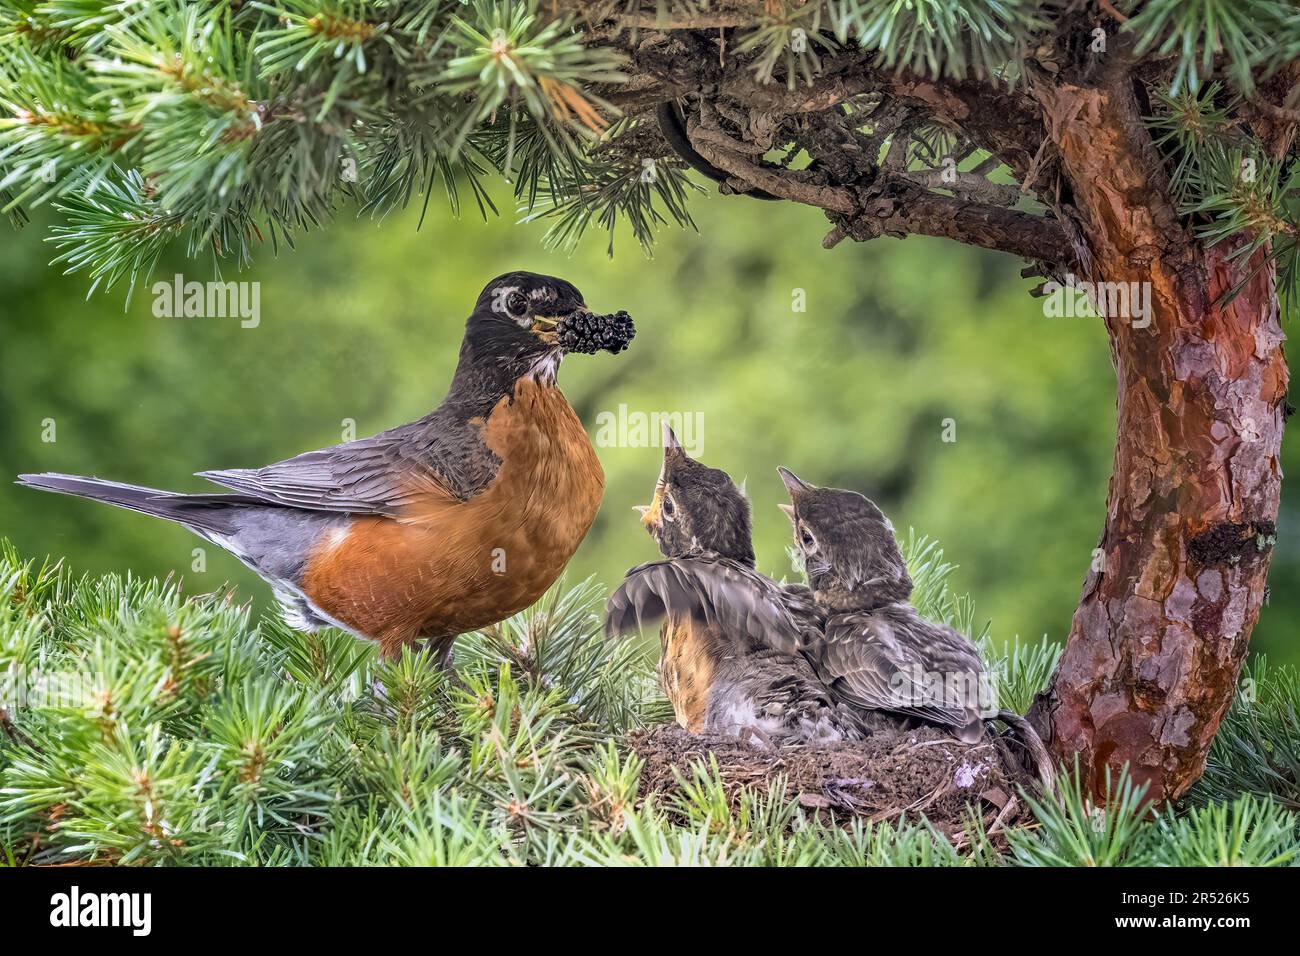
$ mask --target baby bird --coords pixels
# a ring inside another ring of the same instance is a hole
[[[756,572],[747,498],[726,473],[690,458],[665,424],[663,462],[651,505],[640,508],[643,523],[667,559],[634,567],[606,604],[606,635],[636,632],[644,622],[663,620],[660,677],[680,725],[691,733],[709,732],[738,735],[750,732],[770,742],[775,738],[787,743],[822,743],[861,737],[863,730],[850,711],[835,704],[798,648],[821,635],[815,605]]]
[[[1055,791],[1055,769],[1050,754],[1032,725],[1016,712],[998,708],[994,689],[975,644],[951,627],[924,619],[909,602],[912,584],[891,524],[875,504],[857,492],[816,487],[783,468],[778,469],[793,502],[779,507],[790,517],[812,594],[822,614],[822,635],[802,651],[836,702],[854,707],[856,720],[869,727],[885,713],[915,718],[946,728],[965,743],[976,743],[984,737],[989,719],[1005,723],[1024,749],[1027,769],[1035,773],[1047,793]]]
[[[908,601],[913,587],[891,524],[875,504],[857,492],[813,486],[784,468],[778,468],[793,503],[780,506],[792,521],[795,539],[813,595],[826,615],[823,640],[806,649],[817,673],[836,699],[857,708],[890,712],[939,725],[967,744],[977,742],[984,735],[984,719],[998,715],[983,661],[974,643],[951,627],[924,619]]]

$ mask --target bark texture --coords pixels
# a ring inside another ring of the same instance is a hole
[[[1126,763],[1154,800],[1175,799],[1199,777],[1217,728],[1233,697],[1250,632],[1260,612],[1276,526],[1281,478],[1279,459],[1287,382],[1273,271],[1256,257],[1229,262],[1236,245],[1228,242],[1207,250],[1193,243],[1167,200],[1168,184],[1127,82],[1085,88],[1056,83],[1036,90],[1092,256],[1086,280],[1150,284],[1150,322],[1113,314],[1106,318],[1118,380],[1118,437],[1099,560],[1086,581],[1058,671],[1030,714],[1062,763],[1078,759],[1096,794],[1104,795],[1107,777]],[[1225,305],[1219,297],[1250,275],[1239,296]]]

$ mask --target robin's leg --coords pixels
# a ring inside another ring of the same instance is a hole
[[[432,654],[437,665],[454,685],[465,690],[466,686],[457,673],[454,662],[454,643],[457,635],[441,634],[427,637],[424,646],[425,653]]]

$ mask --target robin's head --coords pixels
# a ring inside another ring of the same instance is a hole
[[[750,566],[754,564],[749,503],[744,493],[724,471],[706,466],[687,455],[666,422],[663,427],[663,461],[651,505],[638,507],[643,523],[666,557],[677,557],[691,550],[707,550]]]
[[[507,384],[529,375],[553,381],[561,357],[568,352],[622,351],[634,335],[631,319],[623,312],[602,316],[589,311],[579,290],[573,284],[558,278],[526,272],[511,272],[493,279],[484,288],[467,323],[461,354],[461,372],[478,379],[484,376],[499,384]]]
[[[907,600],[913,588],[891,522],[871,500],[854,491],[818,487],[804,481],[785,468],[778,468],[792,503],[779,505],[792,522],[796,547],[801,554],[809,584],[820,603],[837,609],[851,609]]]

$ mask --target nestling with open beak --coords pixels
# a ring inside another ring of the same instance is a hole
[[[679,724],[692,733],[754,734],[788,743],[817,743],[857,737],[863,732],[848,710],[836,707],[798,648],[812,636],[821,637],[815,608],[756,571],[748,500],[727,474],[690,458],[665,424],[663,464],[650,506],[639,508],[643,523],[667,559],[633,568],[606,604],[606,632],[610,635],[633,633],[645,623],[662,621],[660,677]]]
[[[555,382],[565,352],[621,351],[635,334],[627,313],[599,316],[590,313],[579,290],[562,279],[515,271],[488,282],[467,321],[457,366],[445,400],[425,417],[370,437],[310,452],[265,467],[199,472],[230,493],[180,494],[98,479],[56,474],[22,475],[21,483],[44,490],[85,497],[177,522],[236,556],[272,585],[291,625],[307,631],[331,624],[377,642],[388,657],[421,639],[447,664],[457,635],[492,624],[534,603],[559,575],[594,521],[604,491],[604,473],[581,422]]]

